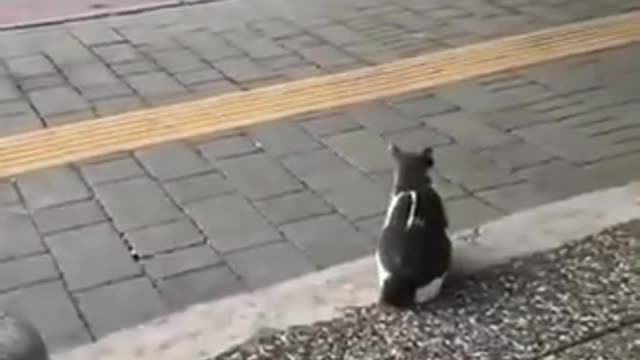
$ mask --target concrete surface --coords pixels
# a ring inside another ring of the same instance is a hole
[[[56,358],[66,360],[92,358],[97,359],[192,359],[215,355],[258,334],[290,326],[315,323],[342,316],[345,308],[367,306],[376,299],[377,289],[373,258],[367,258],[335,267],[263,290],[231,297],[215,302],[193,306],[186,311],[156,320],[137,328],[127,330],[105,337],[97,343],[58,354]],[[455,274],[467,276],[480,273],[484,269],[535,253],[552,250],[616,224],[627,222],[640,216],[640,183],[636,182],[623,187],[599,191],[524,211],[484,225],[475,230],[459,233],[455,241],[454,262]],[[590,242],[588,246],[579,245],[576,256],[542,255],[547,271],[536,274],[535,268],[525,272],[538,287],[563,286],[561,266],[568,262],[577,262],[593,253],[612,251],[625,261],[606,261],[607,256],[596,256],[598,263],[618,263],[636,267],[621,276],[631,276],[630,282],[639,281],[633,251],[638,249],[637,244],[620,242],[628,251],[616,247],[615,241],[606,240],[603,245],[598,242]],[[494,291],[490,291],[491,282],[475,281],[471,278],[468,282],[476,290],[460,290],[470,297],[486,298],[483,303],[488,306]],[[631,301],[620,300],[620,307],[638,316],[638,294],[630,283],[624,293]],[[474,329],[469,316],[463,316],[456,327],[458,331]],[[597,266],[577,277],[609,274]],[[603,291],[599,288],[589,294],[605,300],[612,289]],[[500,275],[500,270],[495,270],[492,275],[509,279],[508,272]],[[590,280],[589,284],[604,286],[609,283]],[[574,263],[569,271],[573,274],[581,268]],[[447,301],[443,300],[439,308],[445,312]],[[520,310],[535,315],[520,303]],[[611,287],[622,291],[617,282],[612,282]],[[453,307],[450,311],[464,311],[464,307]],[[527,299],[526,294],[519,294],[518,299]],[[604,311],[607,320],[614,315]],[[560,290],[555,296],[565,294]]]

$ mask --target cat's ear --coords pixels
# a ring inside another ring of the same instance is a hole
[[[426,166],[430,167],[434,165],[433,150],[431,147],[426,147],[420,154],[421,159],[423,160],[426,165]]]
[[[399,147],[392,143],[390,143],[387,148],[393,159],[398,160],[399,160],[403,157],[403,153],[401,149]]]

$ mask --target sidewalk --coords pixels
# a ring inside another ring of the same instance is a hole
[[[384,149],[390,140],[407,149],[431,144],[437,149],[437,184],[445,198],[454,229],[468,228],[508,213],[599,188],[620,185],[640,176],[640,94],[640,46],[634,45],[529,68],[512,71],[423,92],[280,123],[262,125],[238,132],[179,142],[19,176],[14,182],[2,181],[0,195],[0,303],[29,317],[43,332],[53,351],[75,346],[188,305],[262,287],[370,254],[387,200],[391,168]],[[268,0],[262,1],[235,0],[0,34],[0,134],[4,136],[140,108],[353,68],[584,18],[601,16],[631,9],[632,1],[502,1],[467,0],[452,5],[446,2],[358,0],[348,2]]]

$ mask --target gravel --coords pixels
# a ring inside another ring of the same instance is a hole
[[[640,235],[639,222],[614,227],[551,252],[538,254],[487,270],[476,275],[447,284],[442,296],[430,303],[409,311],[400,311],[375,305],[346,309],[340,318],[308,325],[291,327],[282,331],[268,331],[213,358],[217,360],[374,359],[442,359],[583,359],[579,355],[600,351],[605,347],[613,351],[609,343],[618,336],[635,336],[637,343],[640,318],[640,242],[636,237]],[[625,346],[631,350],[633,340]],[[630,354],[622,359],[633,358]]]

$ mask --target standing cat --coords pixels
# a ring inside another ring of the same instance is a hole
[[[395,145],[390,145],[389,149],[394,163],[394,175],[392,192],[376,254],[379,284],[381,291],[380,302],[397,307],[405,307],[432,299],[438,295],[450,265],[451,253],[451,242],[447,235],[448,222],[442,200],[433,187],[428,172],[434,165],[432,149],[428,147],[419,153],[404,152]]]

